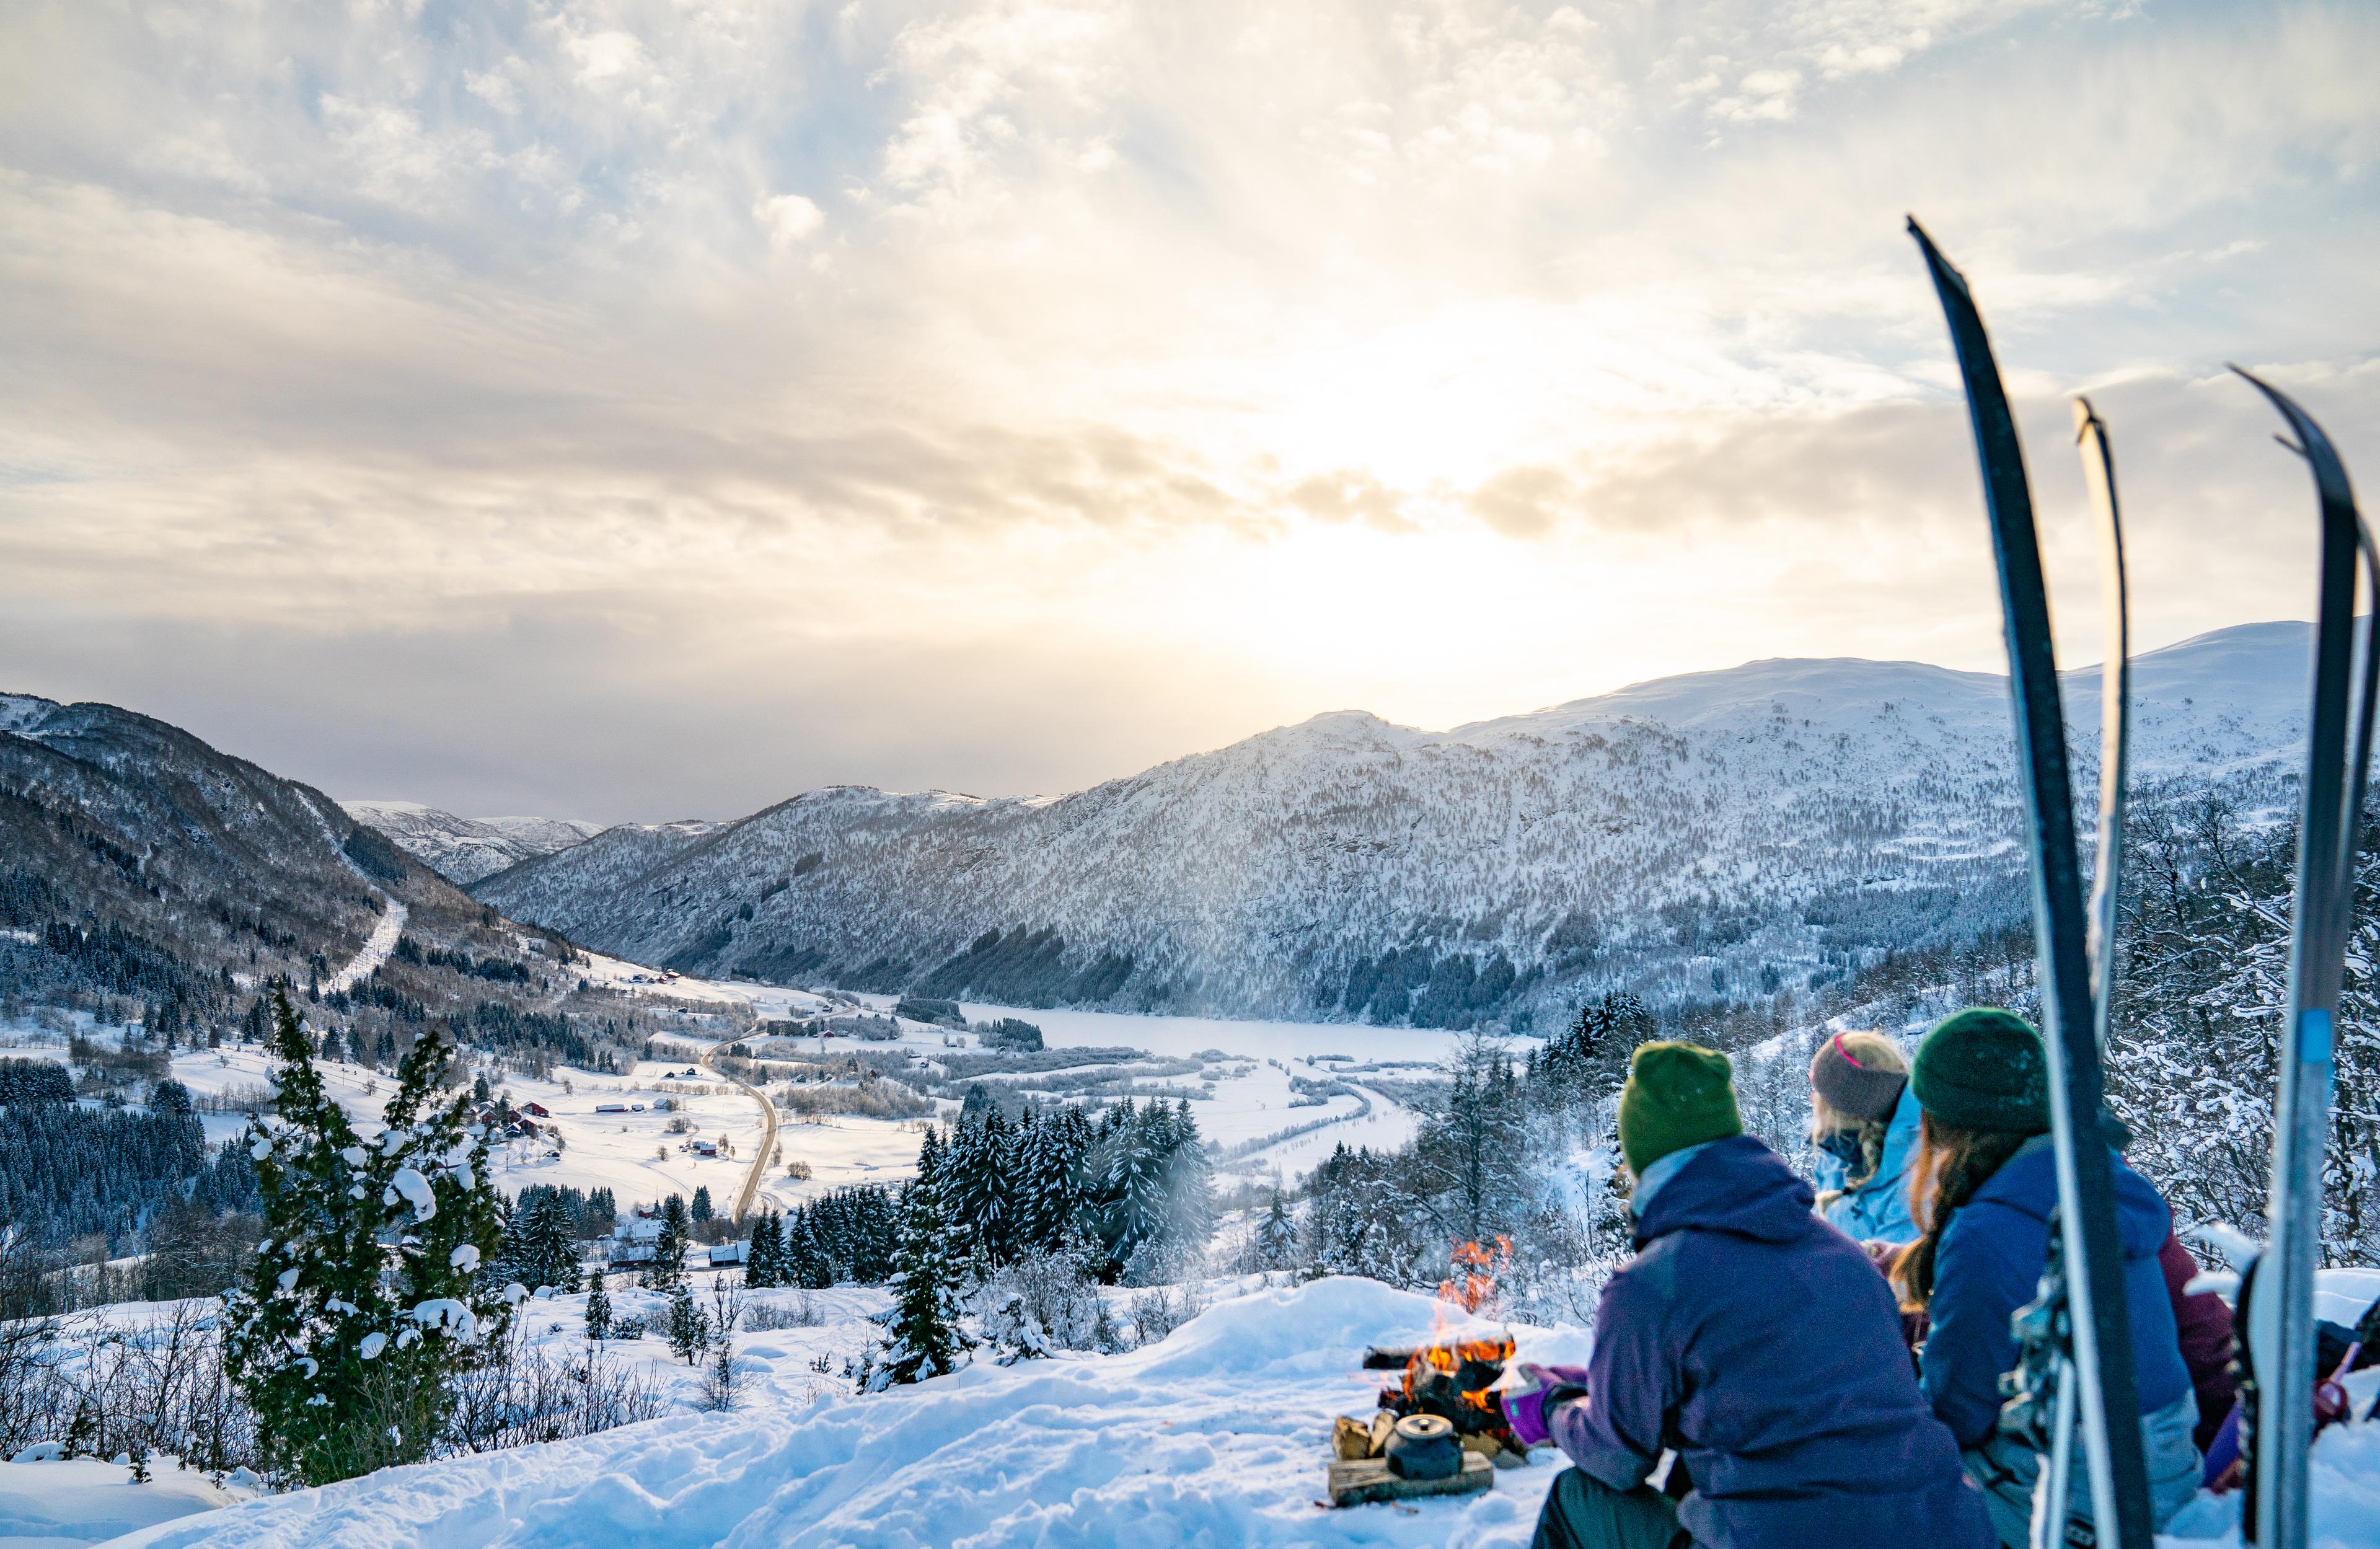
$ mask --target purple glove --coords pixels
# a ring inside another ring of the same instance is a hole
[[[1548,1400],[1582,1397],[1587,1383],[1585,1368],[1564,1366],[1547,1367],[1523,1362],[1517,1368],[1521,1382],[1500,1392],[1500,1405],[1514,1439],[1524,1450],[1550,1442]]]

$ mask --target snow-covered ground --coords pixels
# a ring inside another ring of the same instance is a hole
[[[1471,1499],[1330,1512],[1318,1506],[1331,1416],[1370,1409],[1376,1379],[1357,1370],[1366,1343],[1427,1335],[1435,1309],[1427,1299],[1342,1278],[1225,1300],[1164,1340],[1130,1354],[965,1370],[912,1389],[862,1398],[839,1386],[816,1400],[719,1416],[677,1417],[571,1442],[405,1470],[176,1522],[123,1542],[163,1549],[256,1549],[357,1543],[410,1549],[593,1546],[613,1549],[828,1545],[1264,1545],[1524,1544],[1556,1466],[1548,1453]],[[1514,1331],[1536,1359],[1583,1359],[1586,1341],[1578,1332]]]
[[[326,992],[345,990],[364,980],[387,960],[398,942],[409,916],[407,905],[391,898],[373,929],[353,957],[334,974],[323,987]]]
[[[1165,1339],[1123,1356],[1064,1358],[1006,1369],[975,1366],[915,1388],[863,1397],[808,1364],[864,1335],[860,1306],[835,1305],[822,1326],[739,1338],[756,1397],[735,1414],[678,1413],[594,1437],[407,1469],[172,1521],[120,1540],[125,1549],[323,1549],[352,1544],[399,1549],[796,1549],[801,1546],[1189,1545],[1314,1549],[1333,1545],[1523,1546],[1561,1459],[1542,1449],[1481,1495],[1334,1510],[1319,1507],[1331,1417],[1369,1411],[1378,1375],[1358,1369],[1366,1345],[1408,1341],[1450,1326],[1442,1305],[1367,1281],[1340,1278],[1228,1296]],[[2320,1549],[2380,1549],[2380,1422],[2334,1427],[2314,1450],[2313,1543]],[[2208,1549],[2237,1544],[2237,1498],[2201,1497],[2160,1549]],[[1583,1330],[1511,1327],[1524,1360],[1584,1361],[1590,1343]],[[532,1325],[549,1318],[572,1336],[578,1298],[529,1306]],[[688,1369],[638,1349],[635,1358],[687,1391]],[[2369,1404],[2374,1372],[2359,1375],[2359,1410]]]
[[[78,1549],[165,1522],[232,1505],[250,1493],[217,1487],[200,1474],[176,1470],[170,1461],[152,1465],[152,1478],[146,1485],[132,1482],[130,1467],[87,1458],[70,1461],[0,1462],[0,1541],[12,1549]]]

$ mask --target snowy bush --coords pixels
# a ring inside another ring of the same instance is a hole
[[[1059,1350],[1114,1352],[1124,1346],[1088,1266],[1089,1250],[1077,1243],[1047,1251],[1028,1253],[993,1273],[973,1297],[981,1338],[1000,1365],[1043,1357]]]

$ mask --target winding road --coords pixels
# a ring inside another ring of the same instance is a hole
[[[710,1065],[710,1055],[732,1040],[726,1040],[713,1045],[698,1058],[698,1067],[712,1077],[738,1087],[759,1104],[765,1130],[733,1210],[731,1219],[740,1224],[750,1211],[774,1152],[780,1121],[772,1102],[760,1090]]]

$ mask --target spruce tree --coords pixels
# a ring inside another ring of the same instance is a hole
[[[655,1245],[655,1256],[645,1277],[647,1287],[664,1290],[677,1285],[683,1275],[691,1232],[691,1223],[684,1198],[673,1193],[663,1201],[661,1216],[662,1227]]]
[[[713,1205],[708,1186],[698,1186],[692,1199],[690,1214],[692,1221],[698,1224],[710,1221],[713,1214]]]
[[[1121,1274],[1143,1245],[1164,1235],[1172,1210],[1168,1170],[1173,1127],[1171,1112],[1161,1101],[1152,1101],[1145,1110],[1135,1112],[1129,1102],[1123,1105],[1106,1146],[1101,1191],[1104,1236],[1112,1274]]]
[[[269,1236],[256,1257],[248,1287],[226,1295],[225,1363],[256,1418],[267,1464],[274,1476],[311,1486],[429,1456],[452,1419],[456,1377],[486,1358],[520,1293],[511,1286],[500,1297],[473,1287],[480,1259],[500,1244],[499,1203],[487,1178],[485,1141],[465,1134],[463,1104],[441,1099],[453,1052],[442,1040],[424,1036],[403,1066],[377,1144],[362,1146],[344,1112],[327,1095],[301,1023],[285,994],[276,992],[273,1005],[273,1116],[256,1126],[250,1144]]]
[[[710,1332],[707,1316],[696,1303],[689,1287],[681,1279],[672,1283],[665,1322],[665,1333],[670,1347],[691,1365],[696,1363],[710,1342]]]
[[[1267,1214],[1258,1224],[1255,1244],[1256,1263],[1260,1270],[1289,1270],[1296,1264],[1299,1236],[1294,1218],[1288,1210],[1280,1189],[1275,1188]]]
[[[892,1288],[894,1305],[882,1318],[886,1336],[864,1363],[859,1376],[862,1391],[880,1391],[892,1385],[915,1383],[954,1370],[968,1342],[961,1326],[960,1268],[951,1250],[941,1201],[944,1152],[937,1134],[929,1129],[922,1145],[917,1177],[902,1193],[903,1224]]]
[[[826,1289],[835,1284],[837,1265],[820,1240],[808,1212],[790,1222],[787,1230],[787,1252],[788,1277],[795,1285],[810,1289]]]
[[[609,1337],[612,1319],[612,1310],[602,1274],[599,1270],[592,1275],[585,1312],[586,1334],[589,1340],[601,1341]]]
[[[540,1187],[526,1189],[513,1211],[504,1239],[504,1273],[531,1288],[550,1287],[565,1293],[577,1289],[580,1279],[577,1214],[556,1189]]]
[[[1170,1245],[1187,1270],[1197,1266],[1213,1234],[1215,1212],[1211,1165],[1188,1099],[1178,1100],[1172,1126],[1166,1170],[1169,1201],[1166,1231]]]
[[[745,1284],[753,1288],[767,1288],[785,1285],[788,1279],[785,1259],[785,1247],[782,1218],[775,1212],[763,1212],[753,1226],[747,1255]]]

